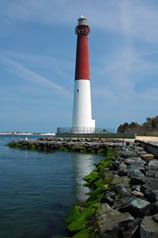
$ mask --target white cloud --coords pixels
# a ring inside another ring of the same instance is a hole
[[[117,32],[132,36],[138,39],[156,43],[158,39],[158,10],[158,6],[157,2],[153,0],[149,1],[135,0],[106,0],[108,1],[102,0],[98,2],[94,0],[83,1],[61,0],[44,0],[46,1],[40,0],[36,1],[28,0],[16,0],[12,1],[7,1],[2,4],[3,6],[0,11],[3,18],[7,18],[12,19],[23,21],[31,21],[38,22],[44,24],[76,24],[76,19],[82,12],[89,19],[90,25],[94,26],[98,28],[108,29]]]
[[[42,55],[38,54],[34,54],[30,52],[29,53],[24,52],[10,51],[11,50],[8,51],[1,49],[1,53],[7,57],[19,62],[20,60],[21,64],[22,64],[26,65],[28,68],[32,67],[39,68],[46,71],[50,71],[51,70],[53,76],[53,72],[54,73],[59,77],[59,81],[61,77],[63,81],[68,79],[69,78],[70,78],[70,82],[72,81],[70,77],[71,72],[75,67],[75,63],[63,58],[59,58],[52,56]],[[68,84],[69,84],[68,80],[67,83]]]
[[[118,50],[113,52],[110,57],[105,60],[102,68],[98,69],[98,77],[100,78],[99,82],[94,80],[93,83],[94,91],[94,95],[98,97],[102,97],[106,100],[110,100],[112,102],[119,103],[124,101],[127,104],[134,106],[134,102],[140,100],[145,103],[149,100],[157,102],[157,98],[158,86],[157,82],[156,77],[158,77],[158,63],[154,62],[144,59],[144,55],[139,53],[135,51],[135,49],[131,47],[131,43],[127,44]],[[141,85],[138,88],[137,84]],[[143,84],[146,83],[146,86]]]
[[[0,64],[2,64],[5,66],[5,70],[12,73],[18,77],[25,80],[32,82],[30,83],[34,83],[37,85],[41,87],[49,88],[53,89],[54,92],[61,95],[66,96],[72,96],[66,89],[40,75],[34,72],[18,63],[4,56],[0,56]]]

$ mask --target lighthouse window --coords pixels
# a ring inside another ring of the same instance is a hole
[[[77,92],[79,92],[79,89],[77,89]]]

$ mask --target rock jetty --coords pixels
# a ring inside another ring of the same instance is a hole
[[[15,148],[26,149],[42,151],[57,151],[55,150],[64,151],[80,152],[85,153],[92,153],[105,154],[106,151],[108,147],[117,148],[122,146],[122,141],[116,139],[112,140],[108,139],[90,139],[82,138],[84,139],[79,138],[75,139],[76,138],[54,138],[50,137],[46,138],[44,137],[34,141],[26,140],[13,141],[8,144],[9,147]]]
[[[20,141],[8,143],[8,146],[17,148],[44,151],[53,151],[57,150],[66,151],[74,151],[88,153],[95,153],[105,155],[105,158],[97,163],[95,169],[88,175],[84,178],[86,187],[92,188],[88,198],[85,202],[75,204],[73,208],[65,219],[65,224],[69,233],[69,237],[76,238],[158,238],[158,159],[152,154],[148,154],[139,143],[129,143],[124,148],[122,145],[122,141],[117,140],[97,139],[71,139],[43,138],[36,141]]]
[[[86,237],[91,238],[95,237],[104,238],[154,238],[158,237],[158,160],[152,154],[148,154],[138,143],[133,143],[125,148],[119,148],[116,150],[107,150],[105,158],[96,164],[96,169],[83,179],[88,183],[84,184],[93,190],[89,194],[89,198],[84,203],[76,204],[72,210],[65,219],[65,223],[70,234],[74,238]]]

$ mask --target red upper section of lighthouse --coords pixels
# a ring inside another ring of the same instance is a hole
[[[76,67],[75,76],[75,80],[89,80],[89,64],[88,47],[88,35],[90,32],[90,28],[86,25],[78,25],[76,28],[75,32],[77,35],[77,44],[76,61]]]

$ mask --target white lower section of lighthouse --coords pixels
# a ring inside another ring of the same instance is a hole
[[[74,133],[93,133],[95,130],[95,121],[96,120],[92,119],[91,100],[90,81],[91,80],[81,79],[79,80],[75,80],[74,95],[73,110],[73,114],[72,129]]]

